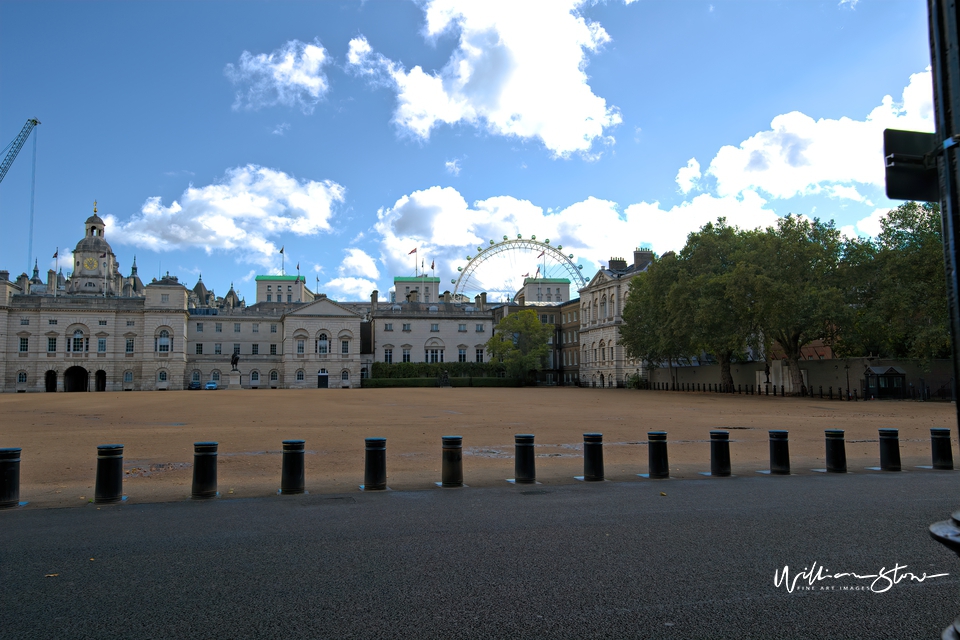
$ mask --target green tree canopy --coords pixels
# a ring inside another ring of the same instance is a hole
[[[497,325],[492,336],[486,343],[487,352],[493,358],[502,360],[508,376],[527,381],[532,372],[541,370],[549,353],[548,341],[553,334],[553,326],[541,323],[535,311],[528,309],[506,315]]]

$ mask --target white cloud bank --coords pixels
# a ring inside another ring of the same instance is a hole
[[[428,72],[416,65],[410,70],[376,52],[364,36],[358,36],[349,43],[347,68],[377,84],[391,86],[398,94],[394,122],[404,132],[425,140],[436,126],[462,123],[484,128],[493,134],[539,140],[558,157],[577,152],[588,153],[594,141],[605,137],[604,131],[621,123],[620,112],[592,91],[585,71],[588,52],[596,52],[611,39],[601,26],[582,17],[577,10],[586,0],[550,0],[517,2],[510,0],[487,0],[483,3],[464,0],[430,0],[425,4],[426,22],[424,34],[429,40],[457,31],[460,43],[440,72]]]
[[[245,88],[237,92],[233,108],[256,110],[265,107],[279,105],[298,107],[305,113],[312,113],[315,106],[329,90],[329,82],[322,68],[330,62],[326,51],[316,39],[313,43],[304,43],[298,40],[292,40],[271,53],[254,55],[247,51],[242,53],[237,64],[227,64],[224,73],[234,84]]]
[[[254,165],[247,165],[228,170],[221,182],[201,187],[189,186],[178,201],[165,206],[159,197],[148,198],[139,212],[123,223],[111,215],[105,218],[112,241],[158,251],[194,248],[201,248],[209,254],[216,250],[231,250],[237,252],[239,259],[273,269],[279,260],[279,247],[269,239],[284,233],[306,236],[329,231],[334,204],[344,201],[345,188],[331,181],[300,180],[281,171]]]

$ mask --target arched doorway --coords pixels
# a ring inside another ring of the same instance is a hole
[[[605,378],[604,374],[600,374],[600,386],[602,389],[605,385]]]
[[[102,392],[106,390],[106,372],[102,370],[98,370],[95,375],[95,390],[98,392]]]
[[[64,390],[67,392],[79,392],[88,390],[88,371],[82,367],[74,366],[66,370],[64,376]]]
[[[329,381],[328,373],[325,368],[318,371],[318,388],[328,388],[328,379]]]
[[[56,371],[48,370],[45,375],[45,392],[56,392],[57,388],[57,375]]]

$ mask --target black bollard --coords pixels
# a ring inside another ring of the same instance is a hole
[[[932,465],[933,469],[944,470],[951,470],[954,468],[952,455],[951,432],[950,428],[931,428]]]
[[[531,484],[536,483],[535,458],[534,451],[534,435],[530,434],[516,434],[515,439],[515,483],[520,484]]]
[[[108,504],[122,501],[123,445],[119,444],[111,444],[97,446],[98,451],[95,490],[95,504]]]
[[[785,397],[785,386],[783,385],[781,385],[781,397]]]
[[[880,470],[887,471],[897,472],[901,471],[901,465],[898,433],[898,429],[889,428],[887,429],[879,429],[880,449]]]
[[[667,433],[663,431],[648,432],[648,455],[649,477],[658,479],[669,478],[669,472],[667,446]]]
[[[844,430],[836,429],[827,429],[825,433],[826,465],[826,471],[829,473],[847,473],[847,468],[845,449]]]
[[[604,481],[604,476],[602,434],[598,433],[584,433],[584,481]]]
[[[829,389],[829,399],[832,400],[833,400],[833,395],[832,386],[830,386]]]
[[[441,487],[463,487],[462,457],[462,436],[442,436],[442,476]]]
[[[770,459],[770,474],[783,475],[790,475],[790,467],[788,437],[788,431],[784,430],[769,430],[769,437]]]
[[[727,477],[731,475],[731,468],[729,444],[729,432],[724,430],[710,430],[711,468],[711,476]]]
[[[305,440],[283,440],[282,445],[282,466],[280,495],[303,494],[305,490],[305,483],[304,460]]]
[[[858,401],[858,391],[859,390],[855,389],[853,391],[853,401]]]
[[[361,488],[364,490],[385,490],[386,488],[386,438],[378,437],[365,438],[365,461],[364,484]]]
[[[21,448],[0,448],[0,509],[19,506],[19,488]]]
[[[742,389],[741,385],[738,384],[737,387],[737,392],[738,394],[742,394]]]
[[[194,467],[191,498],[196,499],[212,498],[218,496],[217,483],[218,442],[194,442]]]
[[[823,399],[823,393],[822,386],[823,385],[819,386],[819,393],[820,399]]]
[[[777,395],[777,386],[775,385],[773,385],[773,394],[775,398]]]
[[[769,396],[769,394],[770,388],[768,384],[766,385],[765,386],[765,395]]]

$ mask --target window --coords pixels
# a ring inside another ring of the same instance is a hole
[[[197,322],[196,325],[196,331],[199,332],[203,332],[203,323],[201,322]]]
[[[161,294],[161,303],[169,303],[169,294]]]
[[[252,333],[259,333],[259,323],[253,323],[252,326]]]
[[[48,322],[49,325],[56,325],[58,324],[58,320],[54,319],[49,319]]]
[[[431,323],[430,327],[431,332],[439,332],[439,323]]]
[[[476,324],[475,332],[479,333],[483,333],[485,331],[484,326],[483,324]]]
[[[20,321],[20,325],[23,326],[27,326],[31,323],[30,322],[28,318],[21,318]]]
[[[160,370],[158,374],[158,381],[161,382],[166,382],[167,380],[167,372],[164,370]]]
[[[270,347],[270,355],[276,355],[278,354],[277,349],[277,344],[271,344]]]
[[[127,320],[126,322],[126,326],[128,327],[132,327],[135,326],[135,321],[133,320]]]
[[[349,348],[350,344],[349,340],[342,340],[341,343],[341,353],[344,355],[349,355]]]
[[[170,351],[171,344],[170,335],[168,331],[164,329],[159,332],[158,336],[155,340],[156,345],[155,350],[156,352],[166,353]]]
[[[459,348],[458,351],[458,362],[466,362],[467,360],[466,349],[464,348]]]
[[[238,343],[234,343],[233,346],[233,354],[235,355],[239,355],[240,353],[240,346],[242,346]]]
[[[301,355],[305,353],[305,346],[304,348],[305,341],[302,339],[298,339],[297,342],[297,355]]]
[[[131,371],[125,371],[124,374],[123,379],[124,383],[132,383],[133,381],[133,372]]]
[[[410,349],[408,348],[403,348],[402,351],[402,362],[411,362],[411,356]]]
[[[481,348],[477,348],[476,351],[476,362],[480,363],[484,362],[484,350]]]
[[[97,349],[98,353],[105,353],[107,349],[107,338],[98,338],[98,344]]]
[[[107,321],[105,320],[99,320],[98,322],[98,326],[105,326],[107,325]]]
[[[27,376],[26,372],[22,371],[19,371],[17,377],[17,382],[21,384],[25,384],[27,381]]]
[[[260,375],[258,371],[255,371],[251,372],[250,377],[251,382],[259,382],[260,376]]]
[[[211,375],[211,380],[217,382],[221,381],[220,380],[220,373],[218,370],[214,370]]]
[[[277,333],[277,324],[273,323],[270,326],[270,333]]]
[[[462,323],[458,325],[458,331],[461,332],[465,332],[467,331],[467,327],[466,323]]]
[[[214,348],[214,354],[217,355],[221,355],[222,353],[222,344],[220,343],[215,343]]]
[[[411,331],[411,323],[403,323],[402,328],[402,330],[407,332]]]
[[[203,354],[203,344],[198,342],[195,346],[195,352],[198,356]]]
[[[233,331],[236,333],[240,333],[241,331],[241,324],[239,323],[234,323],[234,326]]]
[[[279,376],[278,371],[274,370],[270,372],[270,380],[271,382],[275,382],[279,380]]]
[[[218,323],[220,322],[216,323],[215,324],[215,332],[220,333],[222,332],[222,323]]]
[[[392,364],[392,349],[390,348],[385,348],[384,351],[384,362],[388,364]]]
[[[267,294],[266,299],[267,302],[272,302],[272,294]]]
[[[443,349],[431,348],[426,351],[426,361],[432,363],[443,362]]]
[[[259,355],[259,344],[252,344],[251,349],[251,355]]]
[[[288,303],[292,302],[291,298],[293,297],[289,294],[287,296],[287,301]]]
[[[268,291],[272,291],[272,285],[267,285],[266,290]]]
[[[78,329],[74,332],[72,340],[68,340],[67,347],[67,351],[77,352],[81,352],[85,351],[86,343],[82,330]]]
[[[201,372],[198,370],[194,370],[192,373],[191,380],[194,382],[200,382],[201,378]],[[132,372],[131,375],[132,377]]]
[[[349,381],[349,371],[347,370],[343,370],[341,374],[341,380],[344,381]]]
[[[132,338],[127,338],[126,340],[125,349],[125,353],[130,353],[131,355],[134,351],[134,339]]]
[[[293,286],[289,285],[288,284],[287,289],[288,292],[292,291],[292,287]]]
[[[317,343],[317,354],[328,354],[328,341],[326,333],[321,333],[318,338]]]
[[[51,353],[55,353],[57,349],[57,337],[48,337],[48,342],[47,351]]]
[[[28,338],[22,336],[19,340],[19,352],[27,352],[29,343]]]
[[[391,323],[385,323],[384,326],[384,331],[393,331],[393,324]]]
[[[296,375],[296,380],[299,381],[303,381],[304,379],[304,371],[302,370],[297,370]]]

